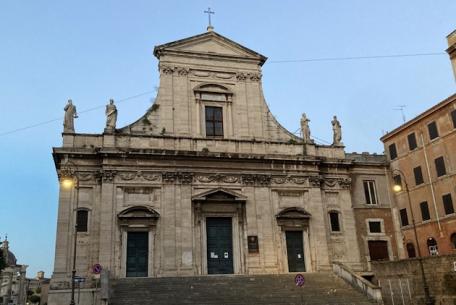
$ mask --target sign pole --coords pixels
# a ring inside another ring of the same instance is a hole
[[[297,289],[300,289],[300,296],[301,300],[300,304],[303,305],[304,305],[303,301],[303,289],[302,291],[303,286],[305,283],[305,279],[303,275],[301,274],[297,274],[295,277],[294,281],[296,286],[300,288]]]

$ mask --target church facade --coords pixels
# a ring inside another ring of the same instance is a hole
[[[399,233],[392,220],[386,158],[382,155],[346,153],[341,140],[340,122],[334,117],[334,145],[318,145],[311,139],[306,116],[302,120],[302,137],[297,137],[279,124],[269,110],[262,92],[261,67],[267,58],[213,31],[154,47],[154,54],[159,60],[160,85],[155,102],[140,119],[123,128],[115,128],[117,111],[112,101],[107,107],[107,128],[101,134],[81,134],[74,131],[73,119],[76,109],[68,106],[62,147],[54,148],[53,154],[57,171],[62,180],[70,171],[77,187],[60,189],[55,264],[48,304],[57,304],[69,298],[73,258],[76,253],[76,274],[88,279],[81,285],[88,298],[96,286],[96,278],[91,269],[94,264],[100,264],[113,278],[134,277],[157,277],[220,274],[251,274],[329,271],[333,262],[341,262],[360,272],[369,270],[369,262],[378,259],[393,259],[398,256],[396,241]],[[74,233],[77,237],[76,252],[74,247]]]

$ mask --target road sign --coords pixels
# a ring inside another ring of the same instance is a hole
[[[303,275],[301,274],[297,274],[295,277],[295,282],[296,286],[301,287],[304,285],[305,281],[305,279]]]
[[[92,273],[96,274],[100,274],[102,270],[102,266],[99,264],[97,263],[93,265],[92,268]]]
[[[74,282],[77,283],[81,283],[85,282],[86,278],[78,276],[75,276],[74,278]]]

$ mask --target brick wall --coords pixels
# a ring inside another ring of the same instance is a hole
[[[397,261],[385,262],[372,262],[372,270],[375,275],[375,279],[382,288],[382,294],[385,305],[393,305],[401,304],[406,305],[419,304],[424,304],[424,295],[423,284],[418,259],[406,259]],[[423,258],[424,270],[430,290],[430,294],[434,297],[436,305],[456,305],[456,273],[454,264],[456,263],[456,255],[446,255]]]

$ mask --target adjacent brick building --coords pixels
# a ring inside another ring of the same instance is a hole
[[[400,225],[403,236],[403,244],[405,251],[405,257],[415,257],[417,253],[415,239],[413,231],[413,217],[416,224],[421,253],[423,256],[456,253],[456,174],[456,93],[448,98],[392,131],[381,137],[388,155],[392,174],[391,184],[402,184],[402,191],[395,195],[396,205],[393,209],[393,214]],[[406,188],[406,183],[410,192],[411,209],[410,210]],[[403,171],[400,175],[397,170]]]

